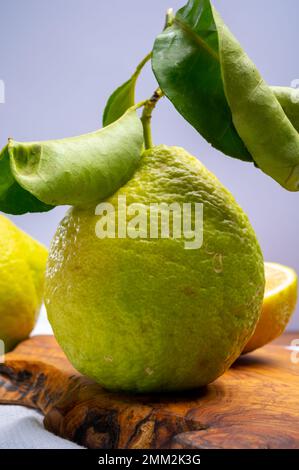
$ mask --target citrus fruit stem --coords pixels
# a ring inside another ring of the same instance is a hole
[[[151,123],[152,113],[157,103],[164,94],[160,88],[158,88],[154,93],[150,99],[145,103],[141,119],[143,126],[144,137],[145,147],[147,149],[149,149],[153,147],[152,135],[151,130]]]

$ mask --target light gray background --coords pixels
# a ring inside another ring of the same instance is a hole
[[[0,78],[6,82],[6,104],[0,104],[0,146],[4,145],[9,135],[18,140],[39,140],[70,136],[97,129],[101,124],[101,111],[110,92],[118,85],[130,76],[135,66],[151,48],[155,36],[163,27],[165,10],[171,6],[176,9],[184,4],[185,0],[111,0],[107,1],[99,0],[0,0],[1,11],[0,44]],[[299,270],[299,254],[297,238],[299,195],[289,193],[251,166],[228,158],[213,149],[185,122],[165,99],[155,114],[153,126],[155,142],[183,146],[208,166],[232,192],[248,214],[260,240],[266,259],[289,265]],[[215,5],[270,84],[288,85],[299,76],[297,45],[299,0],[252,0],[247,2],[236,0],[214,0]],[[57,225],[66,209],[59,208],[47,214],[27,215],[13,218],[17,225],[48,245]],[[148,97],[156,86],[149,69],[143,74],[137,95],[142,99]],[[290,326],[298,329],[299,310]]]

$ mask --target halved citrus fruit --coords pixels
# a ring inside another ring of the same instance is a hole
[[[255,332],[242,353],[247,353],[259,348],[279,337],[284,331],[295,309],[297,301],[298,279],[296,272],[292,269],[276,263],[265,263],[265,267],[266,283],[264,299],[261,316],[256,328]]]

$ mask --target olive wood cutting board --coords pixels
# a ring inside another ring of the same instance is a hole
[[[78,373],[71,365],[58,345],[53,336],[36,336],[23,342],[12,352],[7,354],[5,364],[0,364],[0,403],[22,405],[37,409],[45,416],[44,423],[46,429],[62,437],[73,441],[85,447],[101,449],[116,448],[158,448],[187,449],[240,448],[299,448],[299,364],[291,361],[291,352],[287,347],[293,338],[299,337],[299,333],[293,336],[287,335],[280,341],[239,359],[224,376],[205,388],[191,392],[177,394],[135,395],[107,392],[96,383]]]

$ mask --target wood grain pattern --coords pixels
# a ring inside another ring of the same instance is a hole
[[[36,336],[22,343],[12,352],[6,355],[6,363],[0,366],[0,403],[22,405],[38,409],[45,415],[44,424],[49,431],[90,448],[182,448],[186,449],[237,448],[299,448],[299,365],[291,363],[290,352],[284,346],[282,340],[277,344],[270,345],[250,355],[240,358],[227,373],[214,383],[203,389],[188,393],[142,396],[109,393],[92,381],[75,371],[52,336]],[[287,336],[284,341],[290,342],[294,336]]]

